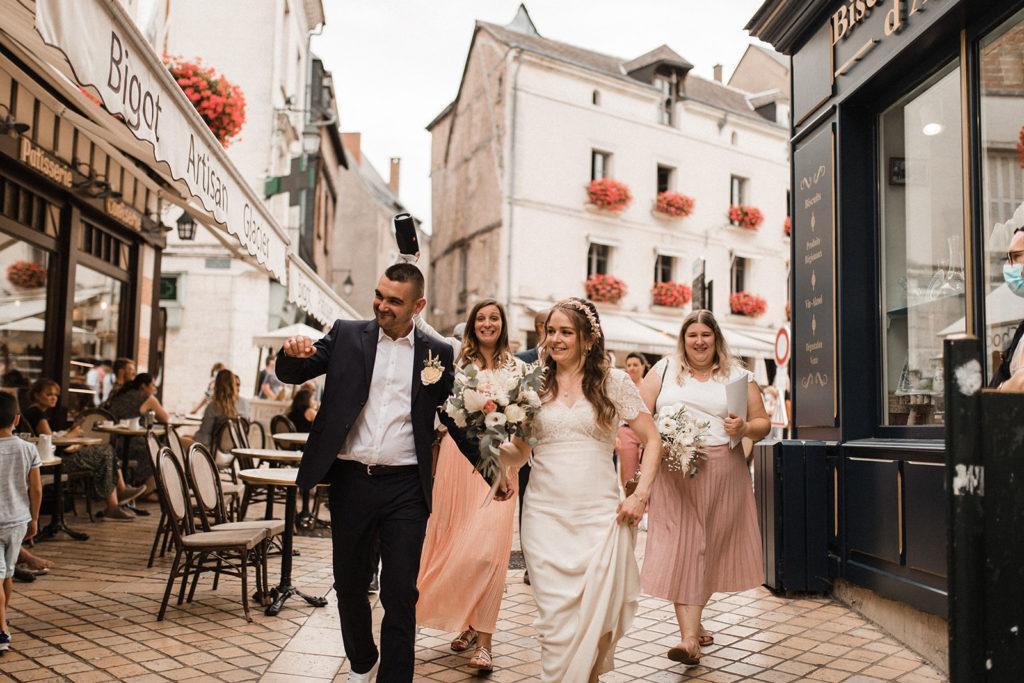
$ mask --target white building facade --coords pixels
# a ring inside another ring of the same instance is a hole
[[[490,296],[508,304],[513,338],[530,345],[533,315],[564,296],[586,296],[584,282],[596,272],[622,279],[629,291],[616,303],[598,303],[609,346],[621,364],[629,350],[660,356],[673,350],[680,321],[692,304],[679,308],[656,305],[651,295],[656,280],[692,285],[695,264],[703,260],[709,303],[740,356],[770,358],[775,331],[787,321],[788,238],[785,234],[789,177],[785,102],[771,108],[771,120],[755,110],[750,94],[693,75],[686,60],[664,46],[634,60],[625,61],[541,37],[523,7],[514,21],[503,27],[478,21],[458,97],[429,127],[433,135],[433,277],[436,324],[453,326],[475,299]],[[633,199],[625,209],[613,213],[588,202],[587,184],[602,176],[627,184]],[[666,189],[694,199],[692,213],[675,219],[654,210],[657,195]],[[767,309],[756,318],[731,313],[730,294],[741,290],[764,298]],[[758,208],[765,218],[756,230],[733,226],[728,213],[734,203]]]

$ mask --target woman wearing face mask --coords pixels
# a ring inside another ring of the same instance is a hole
[[[448,435],[441,442],[436,468],[432,512],[428,521],[418,580],[417,621],[419,625],[459,634],[450,644],[454,652],[474,651],[468,665],[484,672],[492,671],[492,641],[504,588],[512,542],[514,517],[517,508],[515,500],[495,502],[480,508],[490,489]],[[474,364],[482,370],[523,363],[515,359],[509,348],[505,310],[496,300],[486,299],[474,305],[468,317],[463,340],[442,337],[417,316],[415,322],[420,331],[444,340],[454,347],[457,367]]]
[[[640,390],[649,409],[655,412],[682,403],[695,418],[710,423],[710,432],[705,441],[707,458],[693,478],[676,472],[663,472],[652,490],[646,551],[641,578],[645,593],[674,603],[681,639],[666,655],[673,661],[694,665],[700,662],[700,647],[713,644],[713,636],[701,626],[701,613],[712,593],[748,590],[763,583],[762,552],[751,479],[740,443],[731,449],[730,438],[748,437],[756,442],[766,435],[771,427],[754,377],[733,359],[712,312],[698,309],[685,317],[680,332],[677,353],[658,362],[646,378]],[[747,420],[728,412],[725,384],[743,379],[747,382]]]
[[[541,647],[541,680],[547,683],[588,683],[614,668],[615,645],[629,627],[636,610],[639,593],[639,574],[634,552],[636,523],[641,519],[661,460],[661,441],[650,414],[645,407],[635,384],[623,371],[609,367],[598,312],[591,302],[571,297],[556,304],[548,315],[543,360],[548,370],[539,397],[542,406],[533,423],[532,471],[525,497],[521,538],[538,612],[535,623]],[[623,500],[619,479],[611,458],[618,425],[625,420],[643,441],[644,455],[641,474],[635,492]],[[502,461],[517,467],[531,455],[531,446],[519,438],[501,446]]]
[[[990,386],[1003,391],[1024,392],[1024,345],[1020,342],[1024,334],[1024,321],[1018,327],[1000,365],[993,376]],[[1004,280],[1011,291],[1018,296],[1024,297],[1024,236],[1024,227],[1018,227],[1013,234],[1009,245],[1006,262],[1003,268]]]

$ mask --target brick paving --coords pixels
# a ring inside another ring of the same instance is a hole
[[[333,593],[330,606],[317,610],[293,598],[278,617],[267,617],[255,609],[253,624],[242,618],[238,580],[227,578],[214,593],[208,578],[201,583],[193,603],[175,607],[173,598],[164,622],[155,620],[171,558],[165,558],[148,570],[145,565],[159,510],[148,504],[157,514],[128,524],[89,522],[85,517],[69,517],[72,526],[92,534],[90,541],[57,540],[36,545],[37,553],[58,563],[51,573],[30,584],[18,583],[10,615],[13,626],[13,649],[0,659],[0,681],[168,681],[191,680],[236,681],[344,681],[348,666],[343,654]],[[715,633],[716,645],[706,649],[701,666],[687,668],[663,657],[678,638],[672,606],[660,600],[644,599],[629,635],[620,643],[616,671],[600,678],[605,683],[632,681],[728,683],[739,680],[784,683],[791,681],[898,681],[909,683],[945,680],[931,666],[851,610],[828,598],[785,599],[758,588],[741,594],[721,595],[706,608],[705,626]],[[522,583],[522,571],[511,571],[494,645],[496,670],[488,679],[503,682],[538,680],[539,653],[532,624],[535,614],[530,588]],[[452,681],[473,680],[473,672],[464,666],[469,656],[452,654],[447,647],[452,635],[423,628],[417,641],[417,681]],[[297,537],[293,582],[309,593],[326,594],[330,586],[330,542],[327,538]],[[278,566],[273,557],[270,572],[274,584]],[[383,614],[374,596],[376,624]]]

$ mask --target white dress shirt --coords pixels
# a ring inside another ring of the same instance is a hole
[[[414,354],[414,327],[406,336],[393,340],[383,330],[379,331],[374,367],[367,402],[352,428],[340,459],[357,461],[369,465],[414,465],[418,463],[416,452],[411,414]]]

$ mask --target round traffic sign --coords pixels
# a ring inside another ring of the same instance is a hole
[[[775,339],[774,348],[774,352],[776,363],[780,366],[784,365],[788,362],[790,354],[790,338],[788,330],[784,327],[778,329]]]

